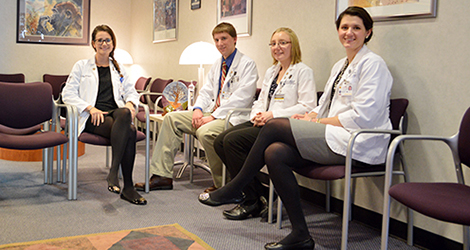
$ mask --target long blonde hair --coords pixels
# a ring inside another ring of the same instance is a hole
[[[302,61],[301,56],[301,52],[299,40],[297,36],[293,30],[289,28],[285,27],[282,27],[275,30],[272,35],[271,38],[277,33],[282,32],[284,32],[289,35],[291,42],[291,64],[296,64]],[[273,65],[277,64],[278,62],[273,56]]]

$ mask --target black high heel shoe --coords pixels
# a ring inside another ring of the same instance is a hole
[[[237,204],[243,202],[244,198],[245,200],[245,196],[243,193],[241,197],[232,198],[227,200],[217,201],[213,199],[211,199],[210,194],[211,193],[207,193],[203,192],[205,193],[201,193],[198,198],[199,202],[200,202],[206,205],[213,206],[218,206],[226,204]]]

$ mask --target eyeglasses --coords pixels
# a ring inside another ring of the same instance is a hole
[[[101,45],[105,42],[108,44],[111,43],[112,40],[109,38],[105,39],[102,39],[94,40],[96,44],[97,43]]]
[[[274,42],[267,44],[271,47],[276,47],[276,45],[279,45],[281,47],[285,47],[292,42],[288,41],[281,41],[279,42]]]

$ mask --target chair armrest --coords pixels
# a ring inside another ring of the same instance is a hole
[[[399,145],[406,140],[418,140],[435,141],[439,141],[443,142],[448,146],[452,153],[453,158],[455,167],[457,172],[457,178],[459,183],[463,183],[463,178],[462,171],[458,154],[458,133],[450,137],[439,136],[429,135],[401,135],[395,138],[391,143],[387,154],[386,167],[386,180],[391,179],[391,176],[394,163],[394,155]],[[390,185],[391,181],[387,184]]]
[[[228,129],[229,127],[231,117],[233,116],[235,112],[240,114],[245,113],[250,113],[252,109],[250,108],[237,108],[233,109],[228,112],[226,117],[225,120],[224,130]]]
[[[160,100],[164,93],[154,92],[145,91],[139,94],[139,101],[142,96],[144,96],[146,98],[147,102],[152,110],[157,108],[157,105],[156,105]],[[155,102],[152,102],[150,98],[150,96],[159,96],[159,98],[157,98]]]
[[[149,133],[149,129],[150,131],[149,126],[150,122],[149,117],[149,108],[147,104],[142,104],[144,103],[139,102],[138,107],[142,107],[144,109],[145,117],[146,135],[148,139]]]
[[[362,134],[385,134],[396,135],[400,135],[403,133],[399,130],[391,130],[371,129],[361,129],[353,132],[350,137],[347,148],[346,155],[345,169],[346,173],[345,172],[346,177],[351,175],[352,167],[352,154],[353,146],[355,142],[357,137]]]
[[[68,128],[68,131],[73,131],[73,127],[75,123],[78,124],[78,110],[76,106],[65,104],[55,104],[57,114],[53,116],[53,127],[55,126],[58,121],[60,127],[60,119],[59,121],[55,120],[60,116],[56,115],[59,114],[59,110],[64,109],[66,110],[66,115],[65,119],[66,123],[66,128]]]

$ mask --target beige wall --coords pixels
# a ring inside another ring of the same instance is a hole
[[[409,116],[409,133],[417,133],[449,136],[457,131],[462,114],[470,105],[470,83],[470,71],[466,66],[469,57],[467,25],[469,21],[470,1],[461,1],[456,6],[454,1],[439,1],[438,18],[375,23],[374,36],[369,44],[370,48],[385,59],[394,77],[392,97],[404,97],[410,99]],[[177,41],[152,44],[152,0],[101,0],[91,2],[91,27],[103,23],[111,24],[118,37],[118,46],[129,51],[136,62],[130,69],[134,78],[142,75],[155,77],[179,79],[197,79],[197,66],[179,66],[178,61],[181,53],[187,45],[197,41],[211,42],[210,32],[216,24],[216,0],[202,0],[202,9],[190,11],[190,0],[179,0],[179,28]],[[272,31],[281,26],[287,26],[295,30],[301,41],[304,62],[314,70],[318,90],[323,88],[333,64],[345,54],[338,40],[334,25],[335,1],[315,0],[253,0],[253,17],[252,36],[238,39],[238,48],[256,61],[261,79],[272,62],[267,44]],[[37,81],[46,73],[67,74],[76,61],[93,55],[92,47],[80,46],[19,44],[15,43],[16,15],[16,1],[2,1],[0,12],[0,46],[0,72],[5,73],[25,72],[27,81]],[[445,161],[450,162],[452,156],[439,144],[425,144],[418,142],[406,143],[407,158],[415,180],[455,180],[454,172],[442,170],[440,162]],[[382,213],[382,178],[357,180],[355,204]],[[419,227],[461,242],[461,227],[418,216],[416,223]],[[334,184],[333,195],[342,199],[342,182],[337,180]],[[302,184],[323,191],[323,183],[302,180]],[[403,220],[403,208],[395,205],[392,216]]]

